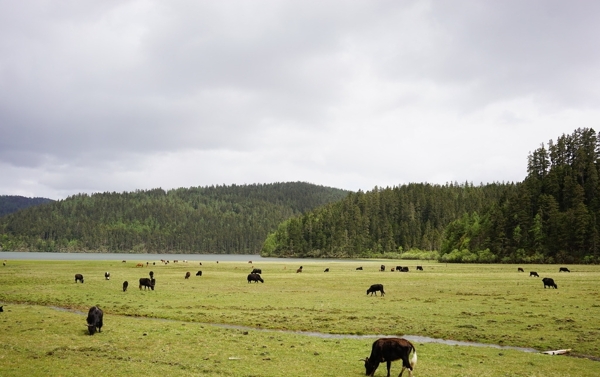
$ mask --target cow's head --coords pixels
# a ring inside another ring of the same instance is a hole
[[[360,361],[364,361],[365,368],[366,370],[366,374],[364,375],[371,376],[372,376],[379,365],[379,363],[372,363],[369,359],[368,357],[363,360]]]
[[[94,335],[96,331],[96,327],[95,325],[91,325],[87,324],[89,335]]]

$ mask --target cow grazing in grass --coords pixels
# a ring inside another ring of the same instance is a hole
[[[202,271],[197,271],[196,276],[202,276]]]
[[[544,289],[547,287],[551,288],[552,287],[556,289],[557,289],[557,285],[556,284],[552,278],[543,278],[542,281],[544,285]]]
[[[154,290],[155,286],[155,279],[144,278],[140,278],[139,281],[139,289],[141,290],[143,286],[145,291],[148,287],[149,288],[152,290]]]
[[[251,273],[260,274],[262,274],[262,270],[257,268],[254,268]]]
[[[123,284],[123,292],[125,292],[127,290],[128,286],[128,281],[124,281]]]
[[[560,267],[559,270],[559,272],[570,272],[570,270],[568,268],[564,267]]]
[[[5,311],[3,310],[3,306],[0,306],[0,312],[1,312]]]
[[[357,267],[356,270],[363,270],[363,267]]]
[[[385,265],[381,265],[380,268],[380,272],[384,272],[385,270]]]
[[[367,291],[367,295],[371,294],[371,295],[375,294],[375,296],[377,296],[376,292],[379,291],[381,292],[381,296],[384,296],[385,292],[384,293],[384,288],[382,284],[372,284]]]
[[[409,267],[405,266],[406,267],[402,267],[401,272],[409,272]]]
[[[327,268],[323,271],[325,272],[329,272],[329,268]]]
[[[421,266],[416,266],[416,270],[419,271],[423,271],[423,267]]]
[[[401,272],[402,270],[402,266],[397,266],[395,267],[396,271]]]
[[[524,272],[523,268],[520,268],[519,266],[518,271],[519,272]]]
[[[77,283],[79,280],[83,285],[84,281],[84,278],[82,274],[75,274],[75,282]]]
[[[252,273],[248,275],[247,278],[248,283],[255,282],[259,282],[264,283],[264,281],[260,275],[255,273]]]
[[[409,373],[409,377],[412,377],[412,373],[417,362],[417,355],[416,350],[412,343],[402,338],[382,338],[375,341],[372,346],[371,355],[364,360],[365,367],[367,376],[373,376],[380,363],[385,361],[387,364],[387,377],[390,377],[391,362],[398,360],[402,360],[402,369],[399,375],[401,377],[405,369],[408,369]],[[412,351],[413,355],[409,360],[409,358]]]
[[[110,274],[109,272],[105,272],[105,273],[104,275],[106,280],[109,280],[110,278]]]
[[[191,274],[188,270],[188,272],[186,272],[185,277],[185,279],[190,279],[188,278],[192,275]]]
[[[538,273],[534,271],[530,271],[530,277],[539,277]]]
[[[301,273],[303,269],[303,266],[300,266],[297,270],[296,272],[299,273]]]
[[[87,323],[89,334],[93,336],[96,331],[100,332],[103,325],[103,312],[98,306],[94,306],[89,309],[87,320]]]

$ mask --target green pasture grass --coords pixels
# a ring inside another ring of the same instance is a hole
[[[138,262],[104,261],[9,261],[0,270],[0,304],[11,310],[0,314],[0,330],[4,355],[0,355],[0,375],[53,375],[78,375],[77,363],[100,369],[117,368],[121,375],[228,375],[237,376],[300,375],[305,376],[364,375],[364,368],[357,359],[368,356],[373,339],[321,339],[293,333],[219,328],[209,324],[228,324],[260,329],[319,332],[329,334],[414,335],[549,350],[571,348],[575,354],[600,357],[600,266],[568,266],[572,273],[558,273],[558,265],[523,266],[525,273],[518,273],[516,265],[467,265],[423,263],[424,271],[415,271],[416,261],[391,261],[305,262],[302,273],[296,273],[299,264],[284,261],[249,264],[238,262],[206,262],[172,263],[135,267]],[[437,344],[417,344],[419,359],[416,375],[485,376],[598,376],[599,362],[563,356],[551,356],[490,348],[448,346]],[[102,334],[86,336],[85,315],[89,307],[98,304],[105,312],[105,328]],[[138,278],[147,277],[151,269],[157,281],[155,291],[138,290]],[[262,269],[265,283],[247,283],[246,277],[252,266]],[[367,287],[376,283],[384,284],[385,297],[366,296]],[[558,290],[543,288],[541,277],[553,277],[558,285]],[[389,272],[390,267],[408,264],[410,273]],[[85,284],[74,283],[75,272],[85,275]],[[128,292],[121,289],[124,279],[130,282]],[[27,360],[25,369],[16,369],[19,361]],[[538,271],[540,278],[529,277],[529,270]],[[112,273],[109,282],[104,279],[104,271]],[[384,364],[375,375],[385,375]],[[395,363],[392,372],[399,373],[399,364]],[[197,270],[203,270],[203,277],[194,276]],[[387,267],[385,272],[378,272],[382,263]],[[70,309],[74,311],[60,311],[51,307]],[[188,270],[192,277],[183,279]]]

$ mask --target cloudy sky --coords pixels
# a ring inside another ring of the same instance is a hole
[[[80,192],[130,191],[141,189],[300,181],[353,190],[392,186],[413,182],[447,183],[452,181],[480,183],[522,180],[526,174],[527,155],[542,144],[586,126],[600,131],[600,2],[551,0],[329,1],[244,1],[0,0],[0,194],[61,199]]]

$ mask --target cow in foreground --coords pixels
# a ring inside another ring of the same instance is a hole
[[[139,289],[141,290],[143,286],[145,291],[148,287],[149,288],[152,290],[154,290],[155,284],[155,279],[144,278],[140,278],[139,281]]]
[[[247,276],[248,283],[255,282],[259,282],[264,283],[264,281],[259,274],[253,273],[252,273]]]
[[[552,278],[543,278],[542,281],[544,285],[544,289],[548,286],[549,288],[553,287],[553,288],[557,289],[557,285],[556,284]]]
[[[75,274],[75,282],[77,283],[79,280],[83,285],[84,281],[84,278],[82,274]]]
[[[530,277],[539,277],[538,273],[534,271],[530,271]]]
[[[98,306],[94,306],[89,309],[87,320],[88,331],[90,335],[94,335],[95,331],[101,332],[101,328],[103,325],[103,312]]]
[[[560,267],[559,270],[559,272],[570,272],[570,270],[568,268],[564,267]]]
[[[372,350],[370,356],[364,359],[364,363],[367,376],[373,376],[380,363],[385,361],[387,364],[387,377],[390,377],[391,362],[398,360],[402,360],[402,369],[398,377],[401,377],[405,369],[408,369],[409,373],[409,377],[413,377],[412,373],[417,362],[417,353],[415,348],[412,343],[402,338],[382,338],[375,341],[372,346]],[[412,351],[413,355],[412,358],[408,359]]]
[[[381,292],[381,296],[384,296],[385,292],[384,293],[384,288],[382,284],[372,284],[367,291],[367,295],[371,294],[371,295],[375,294],[376,297],[377,295],[377,293],[375,292],[379,291]]]

